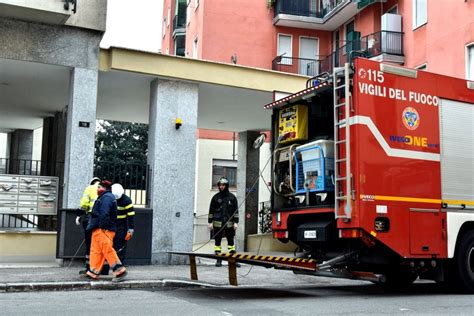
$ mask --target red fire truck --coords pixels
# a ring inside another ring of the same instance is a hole
[[[272,120],[272,228],[274,237],[284,242],[291,241],[297,244],[305,257],[315,259],[320,265],[320,271],[313,273],[319,275],[352,276],[368,273],[380,275],[386,284],[395,285],[409,284],[418,277],[448,283],[468,291],[474,291],[474,82],[377,62],[357,57],[352,63],[335,69],[332,74],[323,74],[309,80],[305,90],[283,98],[265,106],[273,111]]]

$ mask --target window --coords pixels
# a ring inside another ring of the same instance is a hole
[[[163,38],[165,37],[166,33],[166,22],[167,22],[165,18],[163,21],[162,34]]]
[[[290,35],[278,34],[278,49],[277,54],[278,56],[282,56],[290,58],[292,57],[292,36]]]
[[[427,0],[413,0],[413,29],[415,29],[427,23]]]
[[[416,67],[415,68],[415,69],[420,70],[426,71],[427,69],[427,63],[425,63],[420,65]]]
[[[393,7],[389,9],[386,13],[393,14],[398,14],[398,5],[394,5]]]
[[[174,54],[177,56],[185,56],[185,40],[186,38],[184,34],[178,34],[180,35],[176,35],[174,45]]]
[[[360,32],[355,31],[355,24],[354,20],[352,20],[345,25],[345,47],[344,54],[349,54],[351,51],[360,50]]]
[[[222,177],[226,177],[229,181],[229,189],[236,189],[237,171],[237,160],[231,160],[213,159],[212,166],[212,189],[217,189],[217,181]]]
[[[466,47],[466,78],[469,80],[474,80],[474,43],[472,43]]]
[[[334,65],[332,66],[337,67],[339,66],[339,58],[340,34],[339,30],[335,30],[333,34],[333,47],[334,57],[333,59]]]
[[[198,57],[198,37],[196,37],[193,42],[193,58],[197,59]]]

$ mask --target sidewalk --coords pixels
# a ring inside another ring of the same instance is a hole
[[[199,280],[195,281],[190,280],[190,269],[188,265],[162,266],[164,265],[132,266],[128,267],[129,274],[124,282],[116,283],[111,282],[112,276],[105,276],[103,280],[95,281],[84,280],[80,278],[78,272],[82,267],[78,262],[70,267],[20,267],[0,267],[0,292],[50,291],[101,289],[155,289],[167,287],[225,287],[230,286],[228,282],[228,269],[226,265],[216,268],[213,260],[201,258],[198,262],[197,272]],[[279,287],[290,286],[327,285],[334,283],[336,279],[300,275],[296,275],[289,271],[271,269],[243,264],[238,270],[238,286],[255,287]],[[357,281],[342,280],[350,285]],[[340,283],[341,279],[336,281]]]

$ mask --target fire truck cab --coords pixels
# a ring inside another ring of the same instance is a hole
[[[264,107],[272,110],[272,228],[274,237],[284,242],[290,240],[297,244],[303,256],[314,259],[323,264],[330,262],[333,274],[358,271],[382,274],[387,285],[404,285],[413,282],[417,277],[454,284],[461,289],[474,292],[474,82],[381,63],[362,58],[357,58],[343,67],[335,68],[332,74],[322,74],[309,80],[305,90],[273,102]]]

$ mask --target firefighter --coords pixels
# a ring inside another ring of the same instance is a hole
[[[229,192],[229,179],[222,177],[218,180],[217,184],[219,192],[215,194],[211,200],[210,205],[208,219],[208,227],[212,232],[215,242],[214,250],[216,254],[220,254],[222,249],[221,246],[221,242],[224,232],[226,237],[228,246],[228,250],[230,254],[235,253],[235,246],[234,241],[235,231],[238,226],[239,219],[237,199],[233,194]],[[216,263],[217,268],[223,264],[219,258]]]
[[[91,232],[86,229],[88,225],[91,211],[98,196],[98,187],[101,180],[97,177],[93,177],[90,181],[88,186],[84,190],[82,197],[80,201],[80,208],[76,212],[76,225],[81,225],[81,218],[82,220],[82,225],[84,233],[85,247],[85,254],[86,260],[85,265],[85,269],[80,271],[79,274],[85,274],[89,268],[89,261],[91,241]]]
[[[113,241],[117,225],[117,204],[114,196],[111,191],[111,181],[105,180],[100,183],[98,191],[98,198],[93,207],[87,229],[92,231],[92,238],[90,256],[90,267],[85,276],[90,279],[98,279],[106,259],[113,271],[114,277],[113,281],[121,281],[127,274],[126,268],[122,264],[113,247]]]
[[[117,230],[113,242],[113,246],[117,253],[122,264],[125,265],[126,246],[128,241],[133,237],[134,231],[134,219],[135,213],[133,204],[130,198],[124,194],[124,190],[121,184],[116,183],[112,185],[111,189],[117,203]],[[101,271],[101,275],[108,275],[110,268],[108,263],[105,263]]]
[[[114,240],[114,247],[123,265],[125,263],[126,245],[127,241],[133,237],[134,231],[134,217],[135,215],[134,206],[130,197],[124,194],[124,189],[121,184],[116,183],[112,185],[112,193],[116,199],[117,205],[117,229],[116,234]]]

